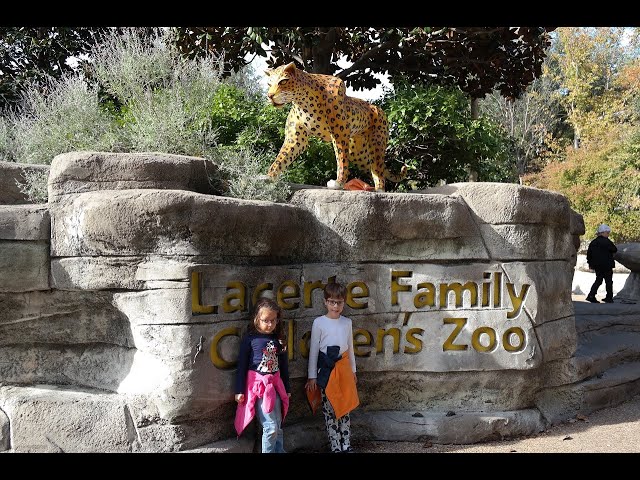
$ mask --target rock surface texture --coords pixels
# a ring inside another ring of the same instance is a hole
[[[327,442],[321,415],[311,416],[303,391],[306,374],[306,339],[314,318],[323,313],[322,286],[333,278],[350,286],[345,315],[353,319],[361,405],[352,414],[355,435],[362,439],[464,444],[536,433],[570,417],[622,402],[640,391],[638,316],[634,306],[620,303],[597,305],[599,311],[583,311],[571,299],[572,279],[584,223],[561,194],[513,184],[462,183],[411,193],[380,193],[298,188],[286,204],[215,196],[208,177],[216,167],[204,159],[155,153],[141,154],[74,152],[54,157],[49,174],[49,203],[40,205],[22,205],[0,188],[0,450],[11,452],[252,452],[256,446],[254,425],[238,440],[233,429],[233,385],[239,335],[248,320],[253,299],[270,294],[283,305],[290,351],[291,407],[286,423],[285,448],[289,451],[320,448]],[[5,179],[21,170],[0,163],[0,178]]]

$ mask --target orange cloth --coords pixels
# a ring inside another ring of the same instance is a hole
[[[331,372],[325,393],[333,408],[335,413],[336,419],[340,418],[356,408],[359,404],[359,399],[354,376],[349,359],[348,352],[344,352],[341,359],[336,362],[334,367]]]
[[[320,387],[316,386],[315,390],[305,389],[306,394],[309,405],[313,414],[315,414],[317,410],[321,404],[321,396]]]
[[[356,178],[354,178],[345,183],[344,188],[346,190],[355,190],[374,191],[375,189],[374,187],[369,185],[363,181]]]

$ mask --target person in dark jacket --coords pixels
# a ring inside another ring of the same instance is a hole
[[[590,269],[594,270],[596,274],[596,278],[586,299],[590,302],[595,303],[600,303],[595,296],[604,279],[606,291],[606,296],[603,301],[607,303],[613,303],[613,269],[615,265],[614,254],[617,250],[615,244],[608,238],[612,228],[605,224],[601,224],[597,230],[597,237],[590,242],[587,252],[587,261]]]

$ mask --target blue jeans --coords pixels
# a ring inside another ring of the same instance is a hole
[[[282,409],[280,396],[277,396],[273,410],[269,413],[265,413],[262,408],[263,398],[256,399],[256,414],[263,430],[262,437],[262,453],[286,453],[284,449],[282,423]]]

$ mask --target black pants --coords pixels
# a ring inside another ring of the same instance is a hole
[[[613,300],[613,283],[612,279],[613,271],[610,267],[609,269],[595,269],[596,278],[592,286],[588,296],[595,298],[596,293],[604,279],[606,291],[606,300]]]
[[[336,418],[334,409],[325,393],[325,389],[321,389],[322,406],[322,410],[325,422],[326,429],[330,443],[331,453],[338,453],[351,450],[350,437],[350,414],[348,413],[339,418]]]

